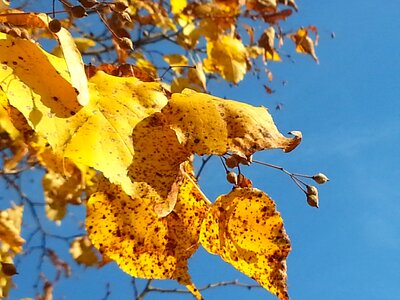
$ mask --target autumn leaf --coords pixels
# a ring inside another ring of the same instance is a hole
[[[186,56],[178,54],[172,54],[168,55],[164,55],[163,58],[169,65],[175,73],[181,74],[182,72],[182,67],[184,66],[188,66],[188,59]]]
[[[14,206],[10,208],[2,211],[0,211],[0,241],[6,244],[10,247],[13,252],[19,253],[22,249],[22,245],[26,242],[20,235],[23,213],[24,206]]]
[[[213,96],[207,94],[199,93],[187,89],[180,93],[173,94],[169,102],[162,110],[170,127],[175,131],[180,144],[184,146],[187,150],[198,155],[211,154],[223,155],[228,152],[232,152],[244,157],[248,157],[255,152],[266,149],[280,148],[287,152],[293,150],[300,142],[300,138],[286,138],[279,132],[266,108],[262,107],[256,107],[243,103],[230,100],[226,100]]]
[[[212,206],[202,224],[200,236],[200,241],[204,248],[211,253],[216,254],[242,272],[257,281],[265,288],[282,300],[288,300],[286,277],[286,260],[291,248],[289,239],[284,230],[282,218],[275,208],[275,203],[262,191],[252,188],[237,188],[226,195],[220,196]]]
[[[70,253],[75,261],[79,264],[82,264],[86,266],[96,266],[98,265],[100,261],[95,249],[92,244],[90,240],[87,236],[83,236],[85,237],[79,237],[75,239],[74,240],[71,244],[70,247]]]
[[[196,250],[198,246],[198,236],[202,218],[207,210],[204,197],[189,174],[185,174],[179,187],[177,202],[172,213],[164,218],[159,218],[153,209],[154,203],[151,196],[145,190],[141,191],[141,197],[133,198],[126,195],[118,186],[103,182],[99,187],[99,191],[91,196],[88,203],[86,227],[93,244],[104,254],[117,262],[120,268],[132,276],[144,278],[174,279],[186,286],[195,295],[197,299],[201,299],[201,295],[192,283],[188,273],[187,260]]]
[[[169,127],[164,115],[160,113],[156,113],[142,121],[136,125],[132,133],[132,141],[135,152],[128,174],[133,184],[132,187],[140,191],[145,188],[154,191],[153,201],[156,206],[156,211],[159,216],[167,216],[173,209],[177,200],[178,187],[181,183],[182,178],[181,173],[181,164],[189,157],[191,153],[181,145],[176,137],[175,131]],[[135,195],[134,191],[131,195]]]
[[[264,49],[265,57],[266,60],[279,61],[281,61],[280,57],[276,50],[275,49],[274,45],[275,35],[275,31],[273,27],[272,26],[264,30],[264,31],[260,38],[258,42],[258,45]]]
[[[296,45],[296,51],[300,53],[303,53],[308,54],[312,56],[315,62],[319,62],[315,52],[314,46],[314,42],[312,40],[308,35],[308,31],[304,28],[300,28],[295,34],[290,36],[292,40]]]
[[[89,101],[89,96],[87,79],[85,73],[83,61],[79,51],[70,32],[62,27],[58,32],[49,31],[58,41],[62,50],[64,59],[68,69],[71,83],[77,92],[76,98],[81,105],[86,105]],[[14,10],[7,14],[0,16],[0,21],[9,23],[14,25],[25,26],[40,28],[48,28],[51,20],[48,15],[44,14],[26,13],[16,10]]]
[[[226,80],[236,84],[242,80],[247,71],[247,52],[245,47],[241,41],[233,37],[225,35],[217,40],[207,42],[207,53],[208,57],[204,60],[204,67],[207,72],[215,72],[221,75]]]
[[[10,38],[6,40],[0,40],[0,49],[12,49],[12,51],[0,51],[0,57],[4,67],[0,70],[0,74],[4,79],[1,85],[9,100],[10,104],[19,109],[36,133],[45,138],[56,153],[69,158],[76,164],[89,166],[101,171],[112,181],[123,185],[124,189],[128,192],[130,185],[130,181],[125,172],[131,163],[134,151],[130,137],[133,128],[142,119],[159,110],[166,104],[167,100],[162,87],[159,83],[151,82],[146,83],[134,78],[119,78],[99,72],[90,79],[90,93],[91,97],[89,105],[82,107],[75,101],[76,97],[75,91],[69,82],[68,73],[65,69],[65,62],[61,59],[43,52],[35,45],[28,41]],[[46,77],[46,81],[41,80]]]

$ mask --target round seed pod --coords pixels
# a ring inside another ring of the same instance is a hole
[[[128,38],[126,37],[122,37],[124,38],[120,38],[118,41],[119,46],[124,49],[128,49],[133,50],[133,42]]]
[[[231,171],[227,173],[226,178],[229,183],[237,185],[238,179],[238,178],[236,173]]]
[[[86,10],[83,6],[79,5],[75,6],[74,5],[71,9],[71,13],[73,17],[78,18],[82,18],[86,16],[87,16]]]
[[[85,8],[91,8],[98,4],[98,2],[94,0],[78,0],[82,5]]]
[[[61,23],[58,19],[54,19],[50,21],[48,25],[49,26],[49,30],[54,33],[58,33],[61,29],[62,28]]]
[[[237,156],[230,156],[225,159],[225,164],[226,164],[228,168],[234,168],[238,166],[239,162],[236,157]]]

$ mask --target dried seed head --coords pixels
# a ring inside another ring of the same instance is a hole
[[[129,38],[125,37],[121,38],[119,38],[118,43],[120,47],[124,49],[128,49],[133,50],[133,43]]]
[[[226,178],[229,183],[237,185],[238,181],[238,178],[236,173],[232,171],[227,173]]]
[[[18,273],[14,264],[10,263],[7,263],[1,262],[1,270],[4,275],[8,276],[12,276]]]
[[[241,188],[251,188],[252,186],[252,181],[246,177],[242,174],[239,174],[237,178],[237,186]]]
[[[48,25],[50,31],[54,33],[58,33],[61,29],[62,25],[61,27],[61,23],[58,19],[54,19],[50,21]]]
[[[319,202],[318,194],[318,190],[315,186],[307,185],[307,202],[310,206],[318,208]]]
[[[238,166],[239,162],[235,156],[230,156],[225,159],[225,164],[226,164],[228,168],[234,168]]]
[[[82,5],[83,7],[87,8],[91,8],[98,4],[99,3],[95,0],[78,0]]]
[[[318,183],[319,184],[323,184],[329,181],[329,178],[325,175],[323,173],[319,173],[317,174],[312,177],[314,181]]]
[[[83,6],[79,5],[75,6],[74,5],[71,9],[71,13],[73,17],[78,18],[82,18],[86,16],[87,16],[86,10]]]

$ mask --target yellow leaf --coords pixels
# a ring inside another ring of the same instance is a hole
[[[152,190],[157,203],[157,213],[161,216],[165,216],[169,214],[174,207],[177,197],[177,186],[179,186],[182,179],[181,172],[181,163],[185,161],[191,154],[181,145],[176,137],[175,131],[171,129],[167,123],[163,114],[156,113],[137,124],[132,133],[132,140],[135,151],[132,163],[129,167],[128,174],[133,184],[132,187],[139,191],[145,188]],[[132,195],[138,194],[135,191]]]
[[[280,214],[276,211],[274,202],[266,194],[259,190],[251,188],[237,188],[227,195],[220,196],[212,206],[202,224],[200,236],[200,242],[206,250],[214,254],[220,255],[222,259],[231,264],[240,271],[257,281],[265,288],[282,300],[288,300],[286,277],[286,260],[291,248],[289,239],[286,234]]]
[[[11,3],[7,0],[1,0],[0,3],[0,11],[3,11],[8,9],[10,4]]]
[[[1,242],[6,243],[13,251],[19,253],[22,249],[22,245],[26,242],[20,235],[23,213],[24,206],[14,206],[14,207],[4,210],[0,212],[0,238]]]
[[[0,40],[0,59],[4,66],[0,70],[0,76],[5,79],[0,83],[9,100],[10,104],[20,110],[36,133],[45,138],[51,146],[56,154],[70,158],[75,164],[89,166],[101,171],[113,182],[122,184],[125,190],[129,192],[130,181],[126,175],[126,171],[131,162],[134,151],[130,137],[133,128],[140,120],[161,109],[167,102],[162,86],[155,82],[143,82],[135,78],[121,78],[112,76],[99,72],[90,79],[90,93],[91,97],[89,105],[82,107],[77,103],[75,91],[69,82],[69,77],[64,60],[48,54],[42,51],[34,44],[25,40],[10,38],[6,40]]]
[[[189,65],[187,57],[183,55],[177,54],[172,54],[168,55],[164,55],[163,57],[166,62],[172,67],[172,71],[173,70],[179,74],[183,73],[182,72],[182,66],[187,66]]]
[[[156,78],[158,77],[157,72],[157,68],[149,61],[145,59],[136,59],[136,66],[141,69],[147,72],[151,77]]]
[[[53,221],[59,221],[63,219],[65,215],[67,206],[69,204],[80,204],[81,200],[80,196],[81,196],[83,189],[82,183],[82,179],[80,176],[80,171],[73,175],[65,176],[50,170],[44,175],[43,180],[43,186],[46,206],[45,207],[46,214],[49,219]]]
[[[171,6],[171,10],[173,14],[178,14],[186,7],[187,3],[187,1],[185,0],[171,0],[170,2]]]
[[[197,44],[201,34],[199,29],[192,23],[189,23],[185,26],[184,26],[182,31],[178,34],[177,39],[177,43],[181,46],[186,49],[191,49],[195,48]]]
[[[10,108],[7,98],[5,93],[0,88],[0,129],[1,129],[7,132],[14,141],[20,134],[19,132],[15,127],[10,117],[8,112]]]
[[[186,286],[195,295],[197,299],[201,299],[201,295],[192,283],[188,273],[187,260],[196,250],[198,246],[198,236],[202,218],[207,210],[204,197],[187,173],[180,184],[176,206],[171,214],[164,218],[159,218],[153,209],[154,201],[144,190],[141,197],[133,198],[129,197],[117,186],[104,182],[100,186],[98,192],[92,195],[88,202],[86,226],[92,243],[103,254],[116,261],[122,270],[135,277],[165,279],[174,279]]]
[[[308,36],[308,32],[306,29],[300,28],[296,33],[296,34],[290,36],[292,40],[296,45],[296,51],[300,53],[303,53],[308,54],[312,56],[315,62],[319,62],[315,52],[313,40]]]
[[[86,266],[97,266],[99,263],[99,258],[96,254],[95,249],[92,244],[90,240],[87,236],[83,236],[85,237],[79,237],[77,238],[71,243],[70,248],[70,252],[75,261],[79,264],[82,264]]]
[[[69,71],[70,81],[76,91],[76,95],[73,97],[82,105],[86,105],[89,101],[89,96],[88,85],[82,58],[74,42],[72,35],[65,28],[61,28],[61,30],[57,32],[51,32],[60,44],[68,71]],[[40,28],[48,28],[48,25],[51,20],[48,15],[40,13],[39,14],[31,13],[26,13],[16,10],[14,10],[7,14],[0,16],[0,21],[9,23],[14,25],[35,27]],[[3,39],[4,34],[0,36]],[[23,63],[20,60],[19,63]]]
[[[204,91],[202,87],[192,82],[189,78],[185,77],[177,77],[172,80],[171,87],[171,93],[178,93],[182,92],[185,88],[189,88],[196,91],[201,92],[203,92]]]
[[[208,57],[204,60],[204,64],[206,71],[219,73],[225,80],[232,82],[236,84],[242,80],[247,71],[247,52],[245,47],[241,41],[233,37],[227,36],[226,35],[215,41],[207,41],[207,53]]]
[[[171,99],[162,111],[166,118],[170,128],[174,130],[181,146],[184,146],[186,150],[200,155],[209,154],[214,154],[221,155],[231,151],[241,156],[249,156],[258,150],[280,148],[287,152],[293,150],[300,142],[301,138],[286,138],[279,132],[266,108],[262,107],[256,107],[243,103],[230,100],[226,100],[206,94],[200,93],[187,89],[181,93],[177,93],[172,95]]]
[[[188,71],[188,76],[190,81],[195,84],[201,87],[201,91],[205,92],[207,91],[206,82],[206,74],[205,76],[203,65],[201,61],[200,61],[194,64],[194,66],[196,68],[190,68]]]

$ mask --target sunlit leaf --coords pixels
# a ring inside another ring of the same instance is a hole
[[[318,63],[318,58],[316,55],[314,47],[314,43],[312,39],[308,36],[308,33],[306,29],[301,28],[293,35],[291,35],[291,38],[296,45],[296,51],[300,53],[303,53],[311,55],[315,61],[316,62]]]
[[[300,138],[287,138],[280,134],[266,108],[262,107],[256,107],[243,103],[230,100],[226,100],[206,94],[195,92],[187,89],[181,93],[173,94],[170,100],[162,112],[166,117],[169,125],[175,132],[180,144],[192,153],[201,155],[208,154],[216,154],[221,155],[229,152],[233,152],[243,156],[248,156],[257,151],[265,149],[281,148],[287,152],[293,150],[300,142]]]
[[[10,208],[0,212],[0,241],[7,244],[15,252],[20,252],[25,241],[20,235],[21,229],[22,219],[24,207],[22,206],[14,206]]]
[[[191,281],[187,267],[187,260],[196,250],[198,246],[198,236],[202,218],[207,210],[204,197],[187,173],[179,187],[177,202],[173,212],[164,218],[159,218],[153,209],[154,203],[151,197],[146,196],[146,191],[142,191],[143,196],[139,198],[132,198],[123,193],[119,187],[105,182],[100,186],[99,191],[91,196],[88,203],[86,227],[92,242],[102,253],[116,261],[123,270],[132,276],[144,278],[174,279],[186,286],[200,300],[201,296]]]
[[[182,74],[182,66],[189,66],[188,59],[186,56],[178,54],[171,54],[169,55],[164,55],[163,58],[172,68],[172,70],[180,74],[181,72]]]
[[[76,90],[76,98],[81,105],[86,105],[89,101],[89,95],[87,79],[85,74],[83,60],[74,42],[72,35],[64,28],[57,32],[52,32],[52,33],[58,41],[61,47],[67,68],[69,72],[70,80],[72,85]],[[15,25],[43,28],[47,28],[49,23],[51,20],[47,14],[38,14],[30,13],[26,14],[16,11],[15,15],[10,14],[0,17],[0,20],[4,19],[8,22]]]
[[[0,75],[4,78],[1,85],[11,104],[20,110],[35,131],[46,139],[56,153],[69,158],[75,163],[92,167],[102,172],[113,182],[122,184],[125,190],[129,190],[130,182],[126,175],[126,171],[131,162],[134,151],[130,137],[133,127],[142,119],[159,110],[166,104],[167,100],[162,87],[159,83],[151,82],[145,83],[135,78],[118,78],[99,72],[90,79],[90,91],[91,97],[89,105],[82,108],[76,101],[75,91],[69,82],[64,60],[42,52],[36,45],[28,41],[10,38],[6,40],[0,40],[0,50],[3,46],[4,51],[0,51],[0,56],[3,67],[0,71]]]
[[[226,35],[215,41],[207,41],[207,53],[208,57],[204,60],[204,67],[207,72],[215,72],[221,75],[225,79],[236,84],[242,80],[247,71],[247,52],[245,47],[241,41],[233,37],[227,36]]]
[[[291,248],[289,239],[285,232],[280,214],[276,211],[274,202],[266,194],[259,190],[251,188],[236,188],[231,193],[219,197],[213,205],[203,222],[201,229],[200,238],[201,243],[207,251],[216,254],[242,272],[257,281],[265,288],[282,300],[288,300],[286,277],[286,259]]]
[[[85,237],[79,237],[77,238],[71,243],[70,248],[70,252],[75,261],[79,264],[82,264],[86,266],[96,266],[98,265],[100,261],[98,255],[97,257],[96,251],[92,244],[90,240],[87,236],[83,236]]]

